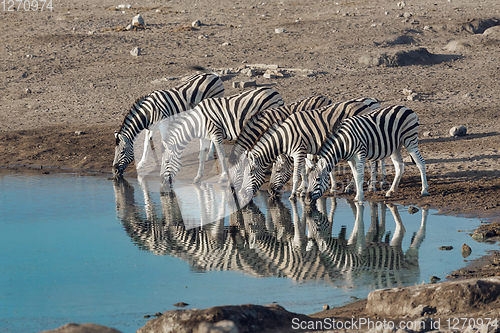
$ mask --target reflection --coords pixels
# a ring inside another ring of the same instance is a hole
[[[355,221],[351,231],[340,225],[336,219],[337,199],[332,197],[319,199],[316,206],[307,206],[301,201],[284,203],[278,198],[268,198],[264,192],[241,209],[236,209],[230,191],[221,191],[217,184],[205,183],[190,186],[189,195],[195,198],[197,205],[191,205],[190,213],[179,203],[185,200],[184,195],[178,197],[175,190],[159,194],[159,199],[154,197],[146,179],[141,179],[139,185],[143,193],[144,208],[139,204],[134,195],[134,187],[124,179],[114,181],[117,211],[126,232],[137,246],[156,255],[167,255],[179,257],[189,262],[195,271],[220,270],[236,270],[260,277],[286,277],[299,282],[324,281],[346,288],[364,285],[376,288],[382,288],[419,283],[419,249],[425,237],[428,210],[422,210],[421,228],[412,236],[408,250],[402,251],[406,231],[396,205],[373,202],[361,204],[348,200]],[[395,224],[393,235],[386,231],[388,210],[391,214]],[[370,209],[370,219],[365,219],[365,208]],[[340,233],[335,238],[332,231],[340,228]],[[365,233],[365,223],[369,224]]]

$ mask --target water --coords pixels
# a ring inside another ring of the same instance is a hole
[[[5,173],[0,175],[0,332],[33,332],[56,328],[68,322],[91,322],[116,328],[124,332],[133,332],[145,324],[144,315],[171,310],[177,302],[188,302],[190,309],[232,304],[280,304],[288,310],[307,314],[321,311],[323,304],[337,306],[350,302],[355,297],[364,298],[373,289],[428,282],[432,275],[443,277],[466,264],[459,250],[464,242],[474,250],[469,259],[480,257],[495,245],[474,242],[467,233],[480,223],[476,220],[445,216],[422,210],[411,216],[405,207],[366,202],[361,206],[342,199],[326,199],[313,211],[307,209],[299,202],[292,206],[286,193],[281,201],[270,202],[263,192],[248,206],[238,213],[231,196],[214,182],[197,187],[175,182],[175,195],[160,195],[158,183],[153,179],[141,184],[133,178],[126,183],[115,183],[102,176],[81,176],[70,174],[26,175]],[[453,251],[438,251],[441,245],[453,245]]]

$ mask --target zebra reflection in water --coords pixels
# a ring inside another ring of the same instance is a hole
[[[215,198],[220,185],[205,183],[193,187],[200,204],[199,224],[184,218],[176,193],[172,191],[160,194],[160,200],[152,197],[147,181],[140,181],[145,207],[140,206],[134,195],[134,187],[125,180],[116,180],[114,185],[118,215],[132,241],[139,247],[156,255],[168,255],[183,258],[197,271],[218,270],[236,270],[259,277],[286,277],[299,282],[326,281],[339,286],[350,288],[363,284],[375,288],[382,288],[419,283],[419,249],[425,235],[428,211],[423,209],[420,228],[413,236],[409,248],[403,252],[402,244],[406,231],[396,205],[371,202],[365,204],[370,210],[369,228],[365,234],[364,205],[350,201],[355,221],[350,234],[344,226],[338,236],[332,237],[333,223],[343,224],[335,220],[336,198],[321,198],[317,203],[317,207],[304,205],[302,201],[285,203],[275,198],[263,201],[260,206],[252,201],[240,210],[232,206],[229,193],[218,202]],[[395,224],[393,236],[387,232],[387,211],[391,211]],[[331,200],[329,212],[325,200]]]

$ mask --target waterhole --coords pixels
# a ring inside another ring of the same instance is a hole
[[[188,303],[187,308],[204,308],[221,305],[254,303],[262,305],[276,303],[290,311],[308,314],[321,311],[323,305],[338,306],[366,296],[373,289],[428,283],[433,275],[444,280],[447,274],[466,265],[466,261],[483,255],[495,245],[472,241],[469,233],[480,224],[478,220],[440,215],[422,208],[410,215],[407,207],[367,201],[362,205],[340,198],[324,198],[312,209],[300,202],[291,203],[286,192],[281,200],[272,200],[262,191],[245,207],[238,209],[229,189],[215,182],[205,182],[197,186],[175,181],[172,192],[162,193],[160,184],[154,178],[116,182],[102,176],[81,176],[73,174],[54,174],[34,175],[3,173],[0,177],[0,332],[40,331],[55,328],[70,322],[83,323],[90,322],[115,328],[124,332],[134,332],[147,321],[144,316],[175,309],[174,303]],[[465,242],[472,248],[472,254],[464,260],[460,249]],[[452,246],[452,251],[438,250],[442,246]]]

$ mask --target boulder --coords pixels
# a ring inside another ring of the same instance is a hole
[[[204,309],[173,310],[166,312],[158,318],[149,320],[145,326],[139,329],[136,333],[149,333],[160,332],[165,333],[169,332],[182,333],[203,331],[208,327],[219,326],[225,326],[219,323],[226,321],[231,321],[232,323],[225,323],[230,330],[242,333],[247,332],[278,332],[283,329],[289,329],[293,319],[305,321],[313,319],[305,315],[289,312],[279,305],[262,306],[258,305],[246,304],[248,305],[228,306],[220,306]]]
[[[465,136],[467,132],[467,128],[464,126],[456,126],[452,128],[451,128],[449,132],[450,136],[455,137],[461,136]]]
[[[111,328],[90,323],[81,324],[70,323],[55,329],[41,332],[42,333],[120,333],[120,331]]]
[[[489,38],[500,39],[500,25],[496,25],[498,26],[494,26],[487,29],[483,32],[483,35],[487,35]]]
[[[369,293],[366,308],[368,313],[372,315],[385,316],[405,316],[409,314],[420,316],[428,314],[440,314],[467,313],[485,309],[489,307],[499,307],[500,295],[500,277],[477,279],[471,279],[456,281],[448,281],[440,283],[388,289],[377,290]]]

